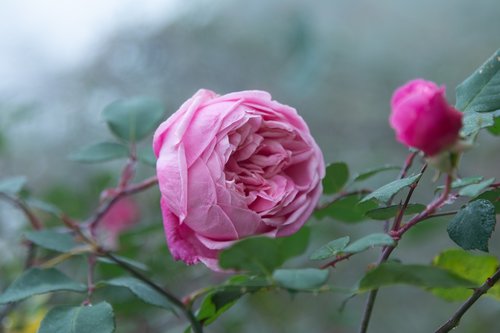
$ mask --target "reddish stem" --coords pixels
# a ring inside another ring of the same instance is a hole
[[[412,219],[398,229],[393,231],[390,233],[395,239],[399,239],[406,232],[415,225],[424,220],[438,209],[448,200],[451,188],[452,176],[448,174],[446,178],[445,186],[443,191],[439,197],[428,205],[426,209],[412,218]]]

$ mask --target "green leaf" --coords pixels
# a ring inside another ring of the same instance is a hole
[[[338,162],[330,164],[326,167],[326,172],[325,176],[323,180],[323,192],[326,194],[331,194],[339,192],[344,186],[347,182],[349,177],[349,172],[347,164],[343,162]]]
[[[102,116],[106,121],[111,131],[119,138],[124,140],[133,142],[141,140],[155,130],[158,125],[164,117],[164,108],[161,102],[155,99],[144,97],[136,97],[128,99],[120,100],[112,103],[103,110]]]
[[[113,310],[110,304],[102,302],[98,304],[89,306],[79,306],[75,307],[67,306],[57,306],[50,311],[42,321],[38,333],[53,333],[57,332],[72,333],[111,333],[115,331],[115,324]]]
[[[154,289],[140,280],[132,277],[121,277],[106,281],[101,282],[105,284],[117,287],[123,287],[128,289],[136,296],[143,301],[149,304],[157,306],[165,309],[173,311],[173,307],[169,300],[164,296]]]
[[[404,284],[427,288],[446,288],[463,287],[467,288],[478,287],[475,283],[446,270],[436,267],[421,265],[405,265],[393,262],[387,262],[381,264],[367,273],[359,283],[359,291],[362,292],[378,288],[389,285]]]
[[[27,181],[26,177],[24,176],[17,176],[15,177],[7,178],[0,181],[0,192],[11,195],[15,195],[19,193],[25,185]]]
[[[480,129],[492,126],[494,123],[493,114],[487,113],[469,112],[464,114],[463,121],[463,126],[460,132],[461,135],[465,137],[478,132]]]
[[[62,211],[56,206],[50,203],[40,200],[33,198],[29,198],[25,200],[29,207],[38,209],[42,211],[53,215],[57,217],[59,217],[62,213]]]
[[[311,290],[316,289],[324,285],[328,279],[329,274],[328,270],[317,269],[311,268],[306,268],[304,269],[280,269],[276,270],[273,274],[273,279],[281,286],[288,289],[300,291],[301,290]]]
[[[452,182],[451,187],[453,189],[462,187],[473,184],[476,184],[482,181],[484,177],[480,176],[475,176],[473,177],[468,177],[457,179],[456,180]],[[436,187],[439,189],[443,189],[445,187],[441,185],[441,186]]]
[[[383,233],[374,233],[355,241],[346,247],[342,252],[347,253],[358,253],[367,250],[376,246],[389,246],[394,245],[394,241],[390,235]]]
[[[41,247],[51,250],[59,252],[67,252],[79,245],[75,241],[72,235],[65,233],[59,232],[53,229],[44,229],[42,230],[34,231],[30,231],[25,233],[25,237],[32,242]]]
[[[341,238],[331,241],[325,245],[324,245],[315,251],[310,255],[310,260],[323,260],[335,256],[341,252],[346,247],[350,240],[350,236],[346,236]]]
[[[500,82],[500,50],[497,50],[484,64],[456,88],[456,108],[464,112],[490,112],[500,109],[500,96],[499,92]]]
[[[19,301],[34,295],[58,291],[64,291],[85,292],[87,289],[85,285],[75,282],[59,271],[52,268],[48,269],[32,268],[22,273],[0,296],[0,304],[1,304]]]
[[[475,201],[481,199],[490,201],[493,205],[494,205],[496,214],[500,214],[500,188],[497,188],[492,190],[484,192],[470,201]]]
[[[401,179],[396,180],[390,183],[383,186],[371,193],[364,197],[360,202],[365,202],[371,199],[375,199],[382,202],[387,202],[390,198],[396,194],[404,188],[413,184],[421,177],[421,173],[413,176]]]
[[[401,168],[398,166],[388,165],[380,167],[364,171],[358,174],[354,177],[354,181],[358,182],[363,181],[377,174],[385,171],[394,170],[398,170]]]
[[[377,203],[372,200],[360,203],[359,201],[362,196],[358,194],[351,194],[353,195],[346,196],[335,201],[323,209],[315,211],[314,216],[319,219],[324,219],[322,218],[329,217],[335,219],[339,221],[350,223],[358,222],[366,220],[365,213],[370,210],[374,209],[378,207]]]
[[[69,155],[69,159],[79,162],[86,163],[92,163],[103,162],[112,160],[116,159],[125,158],[129,156],[129,152],[127,148],[123,145],[118,143],[108,142],[103,142],[101,143],[93,144],[85,147]]]
[[[141,162],[147,165],[155,167],[156,165],[156,157],[154,154],[152,149],[149,146],[144,149],[138,149],[137,154],[137,159]]]
[[[143,263],[126,257],[115,255],[113,256],[118,259],[132,267],[143,271],[149,271],[149,270],[148,266]],[[102,263],[116,265],[118,264],[106,257],[100,257],[96,260]]]
[[[243,294],[240,290],[232,290],[228,291],[224,291],[214,292],[207,295],[204,299],[197,314],[197,319],[202,322],[204,326],[211,324],[213,322],[222,314],[235,304],[237,301]]]
[[[486,180],[479,183],[475,184],[468,185],[464,187],[459,191],[459,195],[472,197],[476,196],[494,182],[495,178],[491,178],[491,179]]]
[[[479,285],[484,283],[497,269],[500,263],[496,257],[489,255],[479,254],[475,254],[459,249],[449,249],[436,256],[433,261],[433,265],[450,271],[461,277],[471,281]],[[473,291],[466,288],[437,288],[432,290],[432,293],[439,297],[443,298],[450,301],[458,301],[467,299],[472,295]],[[500,300],[500,286],[496,286],[489,290],[488,295],[494,297]]]
[[[296,256],[303,253],[306,249],[308,244],[310,231],[306,228],[302,228],[300,231],[289,237],[272,239],[265,237],[256,237],[245,239],[236,243],[232,246],[219,254],[219,264],[221,268],[241,270],[257,273],[262,273],[266,275],[271,275],[272,271],[283,264],[288,258]]]
[[[366,216],[372,219],[377,220],[387,220],[396,216],[399,212],[402,206],[400,205],[391,205],[393,206],[384,207],[371,210],[366,212]],[[408,205],[404,212],[404,215],[409,215],[419,213],[425,210],[426,206],[422,204],[408,204]]]
[[[466,250],[477,249],[488,253],[488,241],[494,229],[496,223],[495,208],[491,202],[487,200],[480,199],[469,203],[458,212],[449,223],[447,229],[449,237],[459,246]]]
[[[496,136],[499,136],[500,134],[500,115],[497,115],[494,119],[493,123],[494,122],[492,126],[488,127],[488,131],[492,134]]]
[[[227,282],[226,281],[223,285],[215,287],[213,291],[206,295],[197,313],[197,319],[201,321],[205,326],[208,325],[214,321],[223,313],[228,310],[231,306],[235,304],[237,300],[243,296],[243,295],[256,292],[264,288],[272,286],[271,282],[265,279],[259,277],[242,275],[232,276]]]

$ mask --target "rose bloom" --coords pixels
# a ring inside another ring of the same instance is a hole
[[[200,90],[182,105],[180,109],[158,127],[154,137],[153,148],[157,158],[157,172],[161,194],[161,204],[167,243],[174,258],[190,264],[201,262],[213,270],[218,270],[218,252],[240,239],[255,235],[278,237],[291,235],[300,229],[313,211],[322,192],[321,180],[324,176],[324,163],[322,153],[312,137],[306,124],[293,108],[273,101],[268,93],[261,91],[243,91],[220,96],[210,90]]]
[[[102,242],[108,247],[114,249],[118,248],[118,239],[121,233],[133,227],[139,220],[139,209],[135,201],[127,197],[123,197],[116,202],[103,216],[99,225],[99,234]]]
[[[408,146],[420,149],[428,156],[433,156],[451,147],[459,138],[459,132],[462,126],[462,113],[447,103],[445,96],[445,86],[439,87],[434,83],[420,79],[415,79],[398,88],[394,93],[392,97],[391,104],[392,110],[390,118],[390,125],[396,132],[396,136],[398,141]]]

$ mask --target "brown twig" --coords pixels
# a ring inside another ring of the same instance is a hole
[[[10,196],[4,193],[0,193],[0,198],[10,203],[22,211],[25,215],[32,226],[34,230],[40,230],[43,228],[43,224],[24,202],[21,199]]]
[[[460,321],[463,316],[474,303],[500,280],[500,268],[478,288],[474,290],[474,292],[468,300],[464,303],[460,307],[452,316],[448,321],[435,331],[435,333],[442,333],[449,332],[453,329],[458,326]]]
[[[90,217],[87,223],[91,230],[95,230],[102,218],[111,208],[118,200],[122,198],[145,190],[157,184],[158,180],[156,176],[148,178],[141,182],[133,185],[129,185],[122,189],[120,189],[108,200],[101,204],[94,215]]]
[[[337,263],[348,259],[356,253],[349,253],[347,254],[337,256],[334,260],[327,263],[321,266],[320,269],[325,269],[329,267],[335,267],[335,266]]]

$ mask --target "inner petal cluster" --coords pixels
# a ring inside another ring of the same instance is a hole
[[[227,186],[243,197],[248,207],[260,215],[263,222],[269,225],[277,226],[285,222],[287,210],[278,215],[275,214],[281,211],[295,199],[299,191],[294,180],[295,175],[291,166],[304,161],[310,156],[311,150],[304,142],[300,135],[292,128],[287,127],[275,121],[256,116],[250,119],[243,125],[228,134],[231,152],[224,168],[225,179]]]

